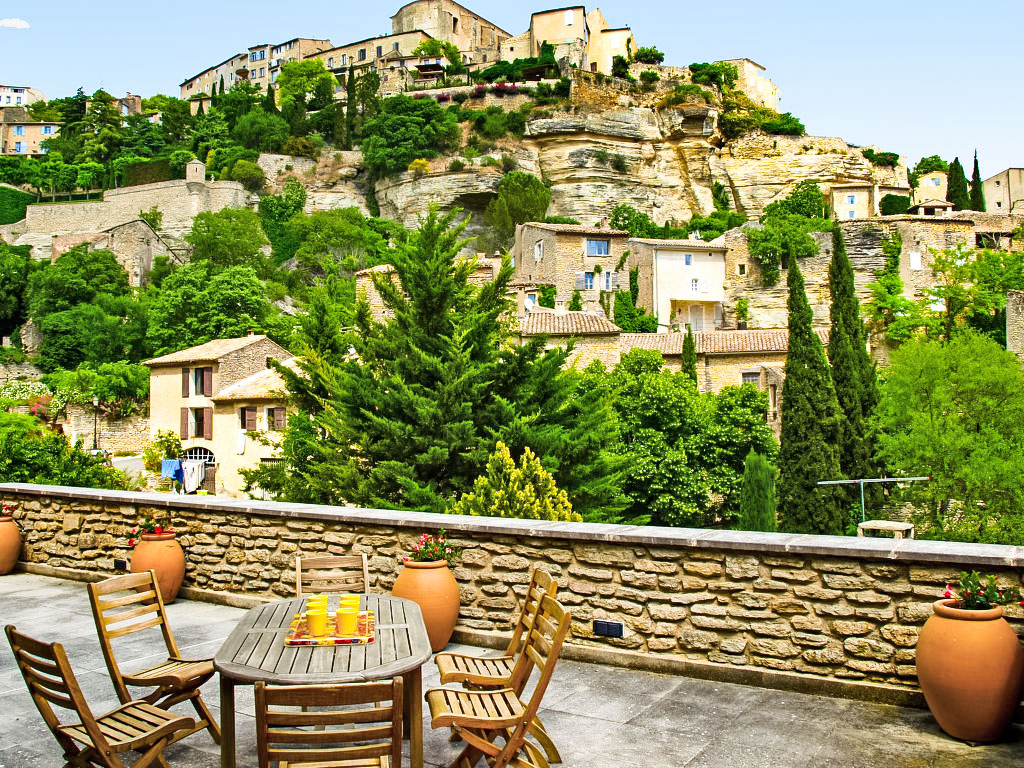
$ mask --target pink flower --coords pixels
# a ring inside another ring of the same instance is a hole
[[[163,530],[162,526],[158,524],[158,525],[155,526],[155,533],[158,534],[162,534]]]
[[[134,546],[135,544],[135,539],[133,538],[129,538],[128,543],[129,546]]]
[[[951,598],[955,596],[955,595],[950,586],[947,583],[944,595],[945,598]]]

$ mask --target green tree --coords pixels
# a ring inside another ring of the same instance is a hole
[[[574,290],[567,308],[570,311],[582,311],[582,297],[579,290]]]
[[[921,158],[908,175],[910,186],[916,189],[919,185],[919,177],[927,173],[938,171],[948,174],[949,164],[942,160],[940,156],[936,155]]]
[[[191,231],[184,238],[192,248],[191,261],[208,261],[214,272],[234,266],[246,266],[266,275],[267,265],[261,249],[268,244],[257,213],[247,208],[225,208],[215,212],[201,212],[193,220]]]
[[[878,273],[878,281],[868,285],[872,298],[866,307],[867,315],[866,325],[871,333],[884,338],[887,343],[896,344],[908,340],[923,323],[916,304],[904,296],[904,284],[900,275],[900,255],[902,251],[902,237],[897,231],[890,236],[883,238],[882,248],[885,259],[885,265],[882,271]]]
[[[746,456],[739,500],[739,516],[736,528],[741,530],[773,532],[777,530],[777,505],[775,483],[778,472],[764,457],[751,450]]]
[[[694,336],[691,328],[688,325],[683,344],[681,359],[681,370],[683,374],[692,380],[694,386],[696,387],[697,383],[697,356]]]
[[[198,111],[192,121],[190,136],[190,147],[200,159],[204,159],[211,151],[231,146],[230,132],[226,121],[220,111],[212,108],[209,113]]]
[[[931,482],[909,484],[900,493],[900,499],[910,502],[919,537],[1018,545],[1024,538],[1024,518],[1020,501],[1024,496],[1024,377],[1019,360],[990,339],[969,330],[956,335],[948,343],[919,339],[906,343],[892,353],[891,366],[882,385],[877,420],[881,456],[893,476],[931,476]]]
[[[779,490],[782,529],[789,532],[841,535],[844,531],[843,494],[831,486],[816,486],[817,481],[840,479],[839,441],[840,437],[840,411],[827,360],[820,340],[812,329],[812,314],[797,261],[793,259],[789,262],[788,281],[789,342],[785,367],[786,378],[783,387]]]
[[[484,214],[484,221],[489,230],[484,246],[490,251],[498,250],[507,251],[514,242],[516,225],[530,221],[542,221],[545,215],[550,202],[551,192],[541,180],[529,173],[514,171],[505,175],[499,183],[497,189],[497,195],[488,205]]]
[[[34,272],[29,279],[26,297],[31,318],[39,319],[49,314],[69,309],[78,304],[90,302],[98,295],[125,296],[130,293],[127,274],[118,262],[114,253],[105,249],[90,249],[85,244],[71,248],[59,256],[52,264]]]
[[[498,439],[517,452],[531,445],[581,514],[615,504],[615,464],[608,457],[609,429],[601,401],[576,390],[575,380],[561,369],[567,356],[566,350],[544,350],[541,342],[518,348],[508,345],[509,330],[500,320],[507,308],[506,287],[513,270],[507,261],[494,281],[478,287],[468,280],[475,262],[457,257],[466,241],[459,238],[466,224],[453,225],[458,210],[440,217],[435,206],[393,254],[394,273],[374,274],[374,284],[393,320],[375,321],[365,301],[357,307],[354,333],[342,337],[337,330],[341,312],[317,308],[318,327],[326,333],[327,342],[307,338],[300,347],[311,358],[301,365],[310,383],[303,391],[316,397],[312,410],[291,420],[284,446],[286,461],[284,488],[288,498],[442,510],[457,496],[470,490]],[[345,351],[339,354],[328,352],[339,346]],[[289,453],[291,447],[308,453]]]
[[[277,152],[289,138],[290,132],[288,123],[277,114],[254,109],[239,118],[232,133],[233,138],[245,147],[263,152]]]
[[[946,200],[952,204],[954,210],[966,210],[970,208],[970,197],[966,177],[962,166],[958,158],[954,158],[949,168]]]
[[[381,220],[369,219],[354,207],[324,211],[318,211],[309,215],[294,216],[287,225],[287,232],[296,245],[295,255],[299,262],[314,272],[333,273],[339,268],[350,277],[358,270],[384,263],[391,253],[388,243],[390,231]]]
[[[664,61],[664,53],[659,50],[655,47],[642,47],[638,47],[632,58],[636,62],[658,65]]]
[[[970,209],[974,211],[984,212],[986,208],[982,179],[980,173],[977,155],[977,151],[975,151],[972,175],[970,183]]]
[[[37,264],[31,257],[31,246],[9,246],[0,238],[0,336],[9,336],[28,319],[28,303],[27,290],[30,277]]]
[[[903,195],[885,194],[879,202],[880,214],[884,216],[891,215],[902,215],[908,212],[911,202],[911,197],[907,195]]]
[[[217,100],[217,108],[223,115],[229,129],[233,132],[241,118],[255,110],[261,111],[264,98],[259,85],[245,81],[237,81],[227,93],[221,88],[221,94]]]
[[[766,206],[762,217],[762,221],[781,214],[793,214],[813,219],[828,218],[828,213],[823,194],[819,186],[813,180],[804,180],[795,185],[789,195]]]
[[[145,355],[144,334],[145,313],[138,303],[127,297],[113,297],[100,293],[92,302],[77,304],[68,309],[43,316],[38,323],[43,339],[39,349],[39,367],[48,372],[62,368],[73,369],[85,362],[100,363],[127,359],[136,360]]]
[[[573,511],[566,492],[558,489],[551,474],[544,469],[540,461],[528,447],[524,449],[519,468],[512,458],[508,447],[499,440],[487,463],[485,473],[475,480],[472,491],[465,494],[446,510],[452,514],[565,521],[582,521],[582,517]]]
[[[208,261],[198,261],[181,266],[163,279],[159,290],[147,298],[148,324],[146,339],[151,349],[158,355],[201,344],[217,338],[238,338],[250,332],[266,331],[271,312],[260,278],[251,267],[237,264],[214,271]]]
[[[111,95],[102,90],[95,91],[90,98],[84,115],[73,129],[82,141],[80,154],[75,158],[76,162],[85,162],[89,161],[104,164],[114,157],[120,148],[123,140],[122,129],[122,118],[116,102]]]
[[[107,466],[101,457],[95,457],[84,451],[80,443],[71,447],[66,437],[48,432],[37,419],[27,415],[0,413],[0,476],[7,482],[46,484],[123,490],[127,488],[126,478],[120,471]]]
[[[269,114],[279,115],[279,110],[276,104],[276,100],[275,93],[276,89],[271,86],[267,88],[267,92],[262,104],[263,110]]]
[[[283,110],[289,103],[298,103],[306,107],[310,98],[316,91],[320,83],[325,83],[333,95],[334,75],[328,71],[321,60],[316,57],[299,61],[290,61],[282,64],[276,83],[280,98],[280,105]]]
[[[410,162],[417,158],[433,159],[439,152],[455,147],[460,139],[460,131],[455,115],[443,109],[432,99],[412,99],[403,94],[383,100],[380,113],[368,119],[363,127],[362,153],[372,181],[407,170]]]
[[[296,179],[290,177],[284,184],[281,193],[261,196],[258,207],[259,216],[262,228],[271,244],[275,261],[278,265],[293,257],[299,241],[288,231],[288,222],[295,216],[302,212],[307,198],[306,190],[303,184]]]
[[[240,182],[248,191],[257,193],[263,190],[265,182],[265,176],[263,170],[255,163],[242,159],[238,159],[235,163],[231,171],[230,178],[234,181]]]
[[[833,255],[829,267],[829,287],[831,298],[831,320],[828,353],[834,387],[841,414],[839,451],[840,469],[846,478],[864,478],[876,476],[874,437],[868,426],[877,400],[877,388],[875,367],[867,351],[867,342],[863,325],[860,318],[860,303],[855,291],[853,269],[847,253],[841,228],[837,224],[833,231]],[[870,496],[868,500],[874,504],[881,500],[875,486],[869,489]]]

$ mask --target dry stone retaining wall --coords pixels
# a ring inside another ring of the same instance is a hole
[[[194,595],[237,602],[239,596],[273,599],[293,594],[295,553],[368,553],[373,590],[388,590],[396,578],[402,555],[421,533],[444,527],[465,552],[454,572],[463,598],[458,627],[462,639],[485,643],[507,630],[534,563],[559,576],[559,599],[573,610],[570,655],[709,677],[904,702],[918,700],[914,650],[918,632],[947,583],[965,568],[995,573],[1003,584],[1021,586],[1024,548],[937,542],[561,523],[189,497],[8,484],[0,486],[0,499],[18,502],[27,537],[22,559],[39,571],[114,574],[114,559],[126,556],[125,534],[142,513],[171,519],[188,555],[185,583]],[[591,620],[601,618],[624,623],[623,638],[594,637]],[[1013,605],[1006,613],[1018,632],[1024,634],[1024,611]]]

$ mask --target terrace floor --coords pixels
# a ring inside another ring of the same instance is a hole
[[[822,767],[875,768],[1012,766],[1024,764],[1024,726],[1016,724],[999,744],[973,748],[944,735],[926,711],[799,694],[562,660],[556,671],[540,714],[564,759],[563,768],[621,768],[629,766],[780,768]],[[62,641],[87,697],[97,714],[117,705],[104,665],[83,584],[27,574],[0,576],[0,625],[12,624],[43,641]],[[61,765],[60,750],[33,705],[4,638],[0,652],[0,768],[55,768]],[[183,656],[212,656],[245,611],[241,609],[181,600],[168,607],[170,621]],[[218,768],[220,751],[203,731],[166,750],[169,765],[185,768]],[[256,766],[252,688],[238,687],[238,766]],[[432,731],[424,720],[426,765],[445,766],[459,751],[444,731]],[[204,688],[204,698],[219,716],[216,678]],[[435,667],[424,665],[424,689],[437,684]]]

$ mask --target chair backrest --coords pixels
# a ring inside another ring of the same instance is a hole
[[[343,556],[317,556],[305,557],[296,555],[296,595],[300,597],[307,593],[330,592],[349,592],[366,593],[369,588],[369,579],[367,557],[363,554]]]
[[[511,656],[515,656],[520,653],[532,627],[536,616],[540,608],[541,598],[545,594],[555,597],[557,592],[558,584],[556,579],[547,572],[539,568],[534,567],[523,603],[508,647],[504,654]]]
[[[536,715],[545,691],[552,675],[571,622],[571,614],[551,596],[544,594],[541,599],[541,608],[527,639],[523,654],[539,671],[539,676],[528,703],[524,723],[530,723]],[[520,665],[518,662],[513,672],[513,680]]]
[[[5,631],[15,657],[16,662],[39,712],[55,737],[64,749],[67,756],[77,754],[79,749],[71,739],[60,730],[61,721],[54,710],[54,706],[74,712],[96,747],[102,753],[106,753],[107,743],[83,694],[61,644],[57,643],[47,644],[17,631],[15,625],[6,625]]]
[[[131,697],[122,677],[111,642],[117,638],[159,626],[169,656],[180,655],[166,618],[165,608],[154,571],[121,575],[88,585],[89,597],[102,651],[113,683],[122,702],[129,701]]]
[[[268,686],[261,682],[255,684],[257,743],[260,768],[268,768],[272,762],[303,763],[331,763],[389,756],[395,768],[402,766],[402,736],[403,680],[397,677],[389,681],[318,686]],[[299,706],[318,711],[295,711]]]

